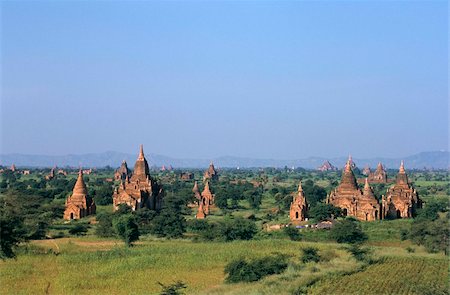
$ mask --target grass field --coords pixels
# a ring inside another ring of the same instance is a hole
[[[340,276],[332,278],[328,278],[318,283],[310,290],[309,294],[415,294],[419,295],[434,294],[449,294],[448,285],[448,260],[446,259],[418,257],[389,257],[381,263],[370,266],[364,271],[346,276]]]
[[[329,290],[333,284],[350,284],[365,294],[383,294],[374,290],[386,290],[396,287],[400,294],[425,294],[419,292],[434,280],[434,289],[439,290],[447,289],[448,259],[441,254],[427,254],[420,248],[414,253],[409,253],[400,247],[374,247],[376,257],[386,256],[382,263],[373,265],[361,272],[356,272],[362,266],[346,252],[341,245],[330,243],[311,243],[282,240],[239,241],[228,243],[197,243],[186,240],[142,240],[134,247],[127,249],[117,240],[82,237],[36,241],[31,244],[28,253],[22,250],[17,259],[0,262],[1,294],[47,294],[157,294],[160,290],[159,282],[166,284],[182,279],[187,285],[186,294],[291,294],[296,290],[310,290],[318,294],[329,294],[320,290]],[[239,257],[261,257],[274,251],[291,255],[291,264],[283,274],[268,277],[256,283],[236,284],[224,284],[224,266],[230,261]],[[324,262],[304,264],[300,263],[300,249],[306,246],[318,247],[320,255],[326,258]],[[373,279],[381,281],[386,280],[384,285],[377,281],[377,286],[385,289],[368,288],[364,286]],[[422,282],[411,283],[416,278]],[[48,248],[60,254],[55,255]]]

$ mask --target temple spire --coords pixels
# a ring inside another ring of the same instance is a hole
[[[405,173],[404,162],[402,159],[401,164],[399,169],[399,173]]]
[[[369,182],[368,183],[368,178],[365,178],[365,181],[364,190],[366,190],[370,189]]]
[[[142,160],[144,159],[144,155],[143,146],[141,143],[140,147],[140,151],[139,154],[138,159]]]
[[[345,168],[345,172],[351,172],[351,156],[350,156],[346,163]]]
[[[299,181],[298,192],[303,192],[303,190],[301,180]]]

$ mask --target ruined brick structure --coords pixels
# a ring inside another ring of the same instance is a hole
[[[131,171],[127,166],[127,164],[125,160],[123,160],[121,166],[115,171],[114,176],[114,180],[117,181],[122,181],[126,179],[127,177],[131,177]]]
[[[199,190],[197,181],[194,182],[194,188],[193,186],[192,192],[193,192],[195,197],[198,201],[199,203],[201,199],[201,195]]]
[[[125,180],[122,180],[119,186],[115,191],[113,195],[113,209],[117,211],[119,204],[127,204],[133,211],[145,207],[154,210],[159,210],[161,207],[164,193],[162,187],[150,176],[148,163],[144,155],[142,144],[140,147],[140,152],[135,164],[133,173],[132,173],[131,177],[126,176]]]
[[[395,183],[392,187],[387,190],[386,196],[382,196],[382,203],[383,207],[382,216],[384,218],[409,218],[415,216],[416,209],[422,207],[422,202],[418,195],[416,191],[409,183],[407,175],[405,170],[403,161],[402,160],[399,170]]]
[[[363,170],[362,173],[363,175],[368,176],[371,174],[371,170],[369,166],[370,165],[366,165]]]
[[[198,211],[196,215],[197,220],[198,219],[202,219],[209,215],[210,209],[210,207],[214,205],[214,195],[211,193],[208,180],[206,181],[204,189],[200,195]],[[198,192],[198,186],[196,190],[195,189],[195,184],[193,189],[194,193]],[[196,197],[198,198],[197,194]]]
[[[373,193],[373,192],[366,179],[364,190],[358,188],[357,182],[352,170],[352,163],[350,156],[346,164],[342,175],[341,182],[337,188],[329,194],[326,202],[342,209],[345,216],[352,216],[360,220],[370,221],[380,219],[380,213],[381,211],[380,206]]]
[[[316,169],[319,171],[323,171],[321,172],[328,171],[337,171],[338,169],[334,166],[333,166],[328,160],[324,162],[321,166]]]
[[[73,189],[72,195],[67,198],[65,204],[64,219],[67,220],[79,219],[96,213],[96,206],[94,201],[88,194],[87,189],[85,183],[83,179],[83,173],[81,169],[80,169],[76,183]]]
[[[304,194],[302,186],[300,181],[297,192],[293,197],[293,201],[291,202],[290,209],[290,220],[294,222],[303,221],[306,219],[306,213],[308,209],[308,205],[305,197]]]
[[[190,180],[194,179],[194,174],[190,172],[184,172],[180,174],[180,179],[183,180]]]
[[[209,167],[204,173],[203,179],[206,181],[207,180],[211,180],[215,181],[218,180],[218,174],[215,168],[213,163],[212,160],[209,166]]]
[[[372,172],[369,173],[368,178],[369,183],[387,183],[388,179],[387,178],[387,174],[382,164],[383,163],[378,163],[376,170],[372,174]]]

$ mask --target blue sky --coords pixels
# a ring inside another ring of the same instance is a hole
[[[448,149],[448,9],[446,1],[334,1],[306,2],[296,1],[270,2],[242,1],[210,2],[56,1],[16,2],[1,2],[1,68],[2,72],[1,125],[1,153],[60,154],[111,151],[136,152],[139,143],[145,144],[146,151],[175,157],[206,158],[225,155],[286,159],[313,156],[333,157],[351,154],[357,157],[385,156],[389,157],[404,156],[423,151]]]

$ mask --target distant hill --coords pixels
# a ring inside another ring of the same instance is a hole
[[[303,159],[285,160],[248,158],[227,156],[210,159],[186,159],[172,158],[167,156],[154,154],[147,154],[147,158],[152,166],[171,165],[176,168],[206,168],[212,159],[217,167],[239,167],[243,168],[254,167],[301,167],[309,169],[314,169],[321,165],[325,160],[329,160],[334,166],[343,167],[348,157],[327,158],[321,157],[311,157]],[[103,167],[107,166],[116,167],[120,166],[121,161],[125,159],[130,166],[134,165],[137,155],[111,151],[101,153],[94,153],[75,155],[71,154],[62,156],[30,155],[20,154],[8,154],[0,155],[0,165],[8,166],[14,163],[18,167],[52,167],[56,165],[60,167],[68,166],[73,167]],[[353,159],[359,168],[369,165],[371,168],[375,168],[378,162],[381,162],[388,168],[398,169],[400,161],[404,159],[407,169],[449,169],[449,163],[450,153],[446,151],[434,151],[432,152],[425,152],[401,158],[381,158]]]

